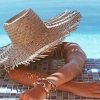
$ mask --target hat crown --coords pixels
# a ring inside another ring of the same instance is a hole
[[[31,39],[33,42],[33,39],[39,35],[43,34],[47,29],[45,25],[42,20],[38,17],[38,16],[35,12],[34,13],[32,9],[28,9],[24,10],[15,16],[10,19],[4,23],[4,27],[6,31],[7,31],[10,38],[13,44],[18,44],[16,45],[20,44],[21,46],[21,42],[23,44],[31,42]],[[36,31],[36,35],[35,33]]]

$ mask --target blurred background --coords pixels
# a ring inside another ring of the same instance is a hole
[[[8,36],[3,27],[4,22],[8,21],[7,20],[23,10],[27,8],[31,8],[40,16],[43,21],[44,19],[44,21],[61,13],[65,11],[71,11],[76,10],[80,12],[82,16],[81,22],[77,30],[73,32],[72,33],[69,37],[66,37],[64,41],[74,42],[78,43],[85,52],[87,54],[87,58],[100,58],[100,45],[99,47],[100,39],[100,0],[0,0],[0,47],[4,46],[10,43],[12,43],[11,42]]]

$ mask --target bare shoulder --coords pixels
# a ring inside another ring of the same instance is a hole
[[[70,42],[62,42],[63,45],[65,49],[71,49],[69,51],[73,49],[75,49],[82,50],[83,51],[80,45],[78,43]]]
[[[75,46],[80,48],[80,45],[78,43],[72,42],[62,42],[62,44],[66,47],[68,47]]]
[[[73,55],[76,56],[80,56],[84,58],[85,60],[87,58],[85,53],[81,47],[78,43],[70,42],[63,42],[63,44],[64,48],[67,53],[67,56]]]

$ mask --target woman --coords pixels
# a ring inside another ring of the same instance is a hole
[[[86,59],[86,57],[84,53],[80,47],[76,43],[72,43],[64,42],[62,44],[58,45],[56,49],[52,50],[49,53],[47,51],[46,55],[47,53],[50,55],[47,57],[53,57],[54,59],[55,55],[59,58],[62,58],[62,53],[63,55],[64,60],[65,58],[66,64],[59,69],[58,68],[57,72],[50,75],[42,73],[37,72],[32,70],[31,68],[20,65],[23,67],[19,67],[15,69],[10,71],[9,75],[11,79],[19,83],[29,86],[33,86],[34,81],[36,81],[37,77],[46,77],[48,79],[52,79],[56,85],[57,86],[57,90],[65,91],[67,92],[71,92],[77,95],[85,97],[98,98],[100,98],[100,94],[98,93],[100,86],[100,84],[99,83],[91,82],[80,82],[70,81],[74,78],[79,74],[81,73]],[[44,89],[41,86],[37,85],[31,89],[27,91],[26,91],[20,95],[20,99],[18,100],[42,100],[46,97],[46,93]],[[49,84],[47,82],[48,89],[50,90]],[[30,77],[33,76],[30,80],[29,76]],[[74,50],[72,49],[73,47],[74,49]],[[66,54],[67,56],[67,57],[65,56]]]
[[[33,86],[33,88],[29,90],[26,91],[19,96],[19,100],[42,100],[47,97],[49,93],[52,89],[55,90],[59,90],[68,91],[80,96],[93,97],[100,98],[100,96],[98,90],[100,85],[97,83],[82,83],[70,81],[82,72],[82,69],[85,63],[86,57],[85,53],[83,51],[78,44],[74,43],[62,42],[62,39],[72,31],[76,28],[80,19],[80,15],[77,11],[66,13],[61,14],[63,15],[58,16],[55,18],[43,23],[39,17],[31,10],[33,9],[29,9],[23,11],[12,18],[5,23],[4,26],[12,42],[3,52],[0,56],[0,65],[3,66],[8,73],[10,78],[15,81],[23,84],[29,86]],[[26,68],[25,64],[28,64],[33,61],[44,58],[44,57],[49,58],[63,58],[65,61],[65,65],[63,66],[54,73],[50,75],[34,71],[28,66]]]

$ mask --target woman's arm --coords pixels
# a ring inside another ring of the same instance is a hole
[[[57,70],[58,71],[52,74],[48,77],[46,78],[52,80],[53,80],[54,83],[57,87],[64,83],[69,81],[76,77],[76,76],[82,72],[82,69],[85,63],[86,57],[85,53],[83,51],[78,44],[74,43],[69,43],[71,44],[66,43],[62,43],[64,44],[64,47],[62,51],[58,51],[63,53],[63,56],[65,60],[66,64],[64,66]]]
[[[50,75],[49,75],[42,73],[34,71],[28,66],[28,67],[23,66],[25,65],[20,65],[19,67],[14,69],[15,70],[10,70],[8,74],[9,74],[10,78],[15,81],[21,83],[25,85],[31,86],[33,85],[32,83],[38,79],[38,78],[44,76],[42,77],[47,77],[47,79],[55,80],[54,81],[54,83],[58,86],[73,79],[75,77],[80,73],[81,73],[83,67],[86,59],[86,57],[84,53],[78,45],[73,43],[67,44],[69,43],[64,43],[64,46],[60,45],[57,47],[54,53],[52,53],[53,56],[57,56],[56,55],[60,57],[60,55],[61,57],[62,55],[65,60],[66,64],[64,66],[57,70],[58,71],[54,73]],[[74,47],[75,50],[77,47],[78,51],[76,52],[72,52],[71,49],[72,51]]]

